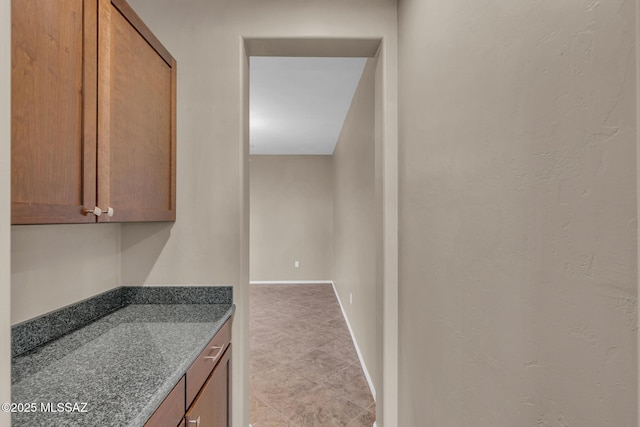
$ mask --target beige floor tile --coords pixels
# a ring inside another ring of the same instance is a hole
[[[289,401],[282,410],[283,414],[289,418],[293,423],[308,424],[313,420],[317,426],[329,425],[333,422],[337,421],[338,425],[345,426],[362,412],[361,408],[334,392],[323,387],[318,387]]]
[[[256,424],[252,424],[252,427],[299,427],[294,424],[290,423],[289,421],[282,417],[273,416],[275,417],[263,420]]]
[[[358,359],[357,353],[353,344],[351,338],[344,335],[336,335],[335,339],[317,348],[322,351],[324,351],[341,359],[347,361],[351,363],[356,362]]]
[[[375,419],[375,407],[340,307],[331,285],[251,285],[250,310],[250,388],[251,397],[250,418],[253,427],[330,427],[335,426],[370,427]]]
[[[316,348],[318,349],[323,346],[336,340],[340,335],[335,334],[331,332],[324,330],[318,331],[311,331],[308,333],[295,336],[295,339],[299,341],[305,345],[310,348]]]
[[[267,372],[282,366],[282,365],[277,358],[275,358],[268,354],[259,354],[257,355],[251,355],[249,359],[250,368],[250,372]]]
[[[280,331],[286,334],[296,337],[296,336],[307,335],[319,331],[318,327],[314,324],[301,319],[302,320],[292,320],[287,323],[282,325]]]
[[[250,348],[256,347],[267,346],[271,344],[275,341],[279,339],[287,336],[287,335],[276,329],[265,327],[263,326],[250,331]]]
[[[340,319],[336,318],[331,320],[326,323],[325,327],[330,328],[332,332],[350,337],[350,333],[348,328],[344,320],[345,319]]]
[[[350,427],[372,427],[375,420],[375,415],[368,411],[364,411],[354,420],[347,425]]]
[[[316,349],[303,356],[285,365],[290,370],[312,380],[320,382],[336,374],[349,365],[349,363],[334,356],[328,353]]]
[[[304,345],[304,344],[297,340],[288,336],[283,336],[264,346],[256,346],[255,350],[256,354],[269,355],[278,360],[278,362],[284,364],[295,360],[310,353],[310,348]]]
[[[346,369],[341,371],[337,374],[322,381],[326,387],[337,392],[363,409],[369,408],[374,401],[363,372],[358,362],[349,365]]]
[[[372,403],[370,407],[368,409],[371,413],[375,415],[376,411],[376,406],[375,402],[373,403]]]
[[[289,401],[297,396],[304,394],[319,385],[317,383],[309,379],[298,374],[289,372],[287,369],[277,368],[268,372],[254,375],[250,378],[252,387],[251,391],[259,399],[276,410],[282,410]]]
[[[283,415],[260,400],[255,397],[251,399],[250,410],[250,422],[253,427],[290,427],[291,425],[287,419]]]

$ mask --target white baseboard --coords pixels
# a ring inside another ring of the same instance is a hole
[[[343,305],[340,299],[340,297],[336,289],[335,284],[332,280],[331,283],[335,294],[338,301],[351,336],[353,342],[363,371],[373,397],[374,401],[376,401],[376,392],[372,380],[365,363],[361,352],[356,339]]]
[[[332,280],[281,280],[279,281],[250,281],[250,284],[333,284]]]

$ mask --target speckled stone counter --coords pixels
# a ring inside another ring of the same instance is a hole
[[[142,426],[184,374],[194,360],[233,312],[230,287],[226,297],[220,294],[220,288],[197,287],[183,295],[180,288],[145,288],[140,292],[132,288],[124,288],[123,299],[115,305],[115,310],[69,333],[14,357],[12,365],[12,401],[17,404],[35,404],[36,413],[12,413],[12,424],[18,426]],[[58,408],[58,403],[81,404],[72,409],[79,412],[43,412],[44,409]],[[26,323],[16,326],[17,335],[20,328],[34,328]],[[213,292],[219,293],[215,298],[209,298]]]

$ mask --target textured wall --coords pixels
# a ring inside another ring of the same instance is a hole
[[[0,2],[0,28],[2,32],[0,36],[0,350],[0,402],[10,402],[10,314],[11,310],[10,303],[10,220],[10,143],[11,139],[10,130],[10,80],[11,71],[10,46],[10,2]],[[10,427],[10,415],[0,411],[0,427]]]
[[[380,209],[376,208],[375,189],[375,115],[374,100],[376,59],[368,59],[341,131],[333,157],[334,191],[334,210],[333,214],[334,230],[334,254],[333,261],[335,286],[354,333],[368,372],[376,389],[378,389],[380,356],[378,346],[380,334],[377,325],[380,314],[376,282],[379,263],[376,248],[381,231],[377,228],[376,215]],[[353,294],[353,302],[351,305],[349,295]]]
[[[242,87],[247,65],[242,56],[242,37],[280,37],[383,38],[387,40],[388,96],[395,100],[395,64],[396,0],[330,0],[301,2],[296,0],[189,0],[177,2],[173,0],[131,0],[131,4],[178,60],[178,77],[177,129],[178,135],[177,172],[178,210],[176,223],[172,226],[134,224],[122,226],[122,278],[124,283],[230,283],[234,285],[234,297],[238,305],[234,329],[234,425],[245,427],[248,423],[247,408],[242,407],[248,395],[248,381],[246,377],[248,316],[246,311],[248,299],[248,232],[247,210],[248,184],[248,141],[242,142],[248,129],[242,126],[248,110],[247,94]],[[395,116],[386,112],[383,117],[388,128],[395,129]]]
[[[17,292],[12,303],[25,309],[14,317],[18,320],[72,302],[116,285],[112,280],[119,275],[123,284],[228,283],[235,284],[234,295],[238,304],[234,329],[234,424],[246,427],[247,409],[242,406],[247,394],[245,337],[248,323],[246,312],[248,273],[248,144],[243,145],[248,129],[241,124],[247,121],[247,63],[242,57],[242,37],[273,37],[384,38],[386,49],[384,98],[391,101],[392,108],[385,110],[382,118],[392,137],[395,129],[395,116],[396,0],[331,0],[304,2],[293,0],[184,0],[130,0],[131,4],[178,60],[178,218],[175,224],[143,224],[113,225],[112,229],[59,228],[52,226],[21,228],[11,244],[22,252],[14,262],[24,271],[14,278],[13,288]],[[43,256],[41,248],[49,248],[61,264],[57,265],[40,257],[29,257],[30,250]],[[119,254],[109,250],[121,237],[121,262],[114,261]],[[107,249],[88,250],[89,242]]]
[[[251,157],[250,170],[250,280],[264,281],[285,280],[330,280],[332,276],[333,232],[333,173],[331,156],[291,155],[256,155]],[[294,268],[294,260],[300,261],[300,268]]]
[[[630,1],[526,1],[492,2],[469,0],[429,1],[401,0],[399,4],[399,63],[400,225],[399,232],[400,410],[402,426],[637,426],[637,354],[636,169],[635,4]]]

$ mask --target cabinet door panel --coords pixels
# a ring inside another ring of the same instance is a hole
[[[95,1],[73,0],[12,0],[12,224],[95,222],[95,216],[84,214],[84,209],[95,207],[96,140],[97,34],[97,7]],[[83,60],[83,55],[95,60]]]
[[[187,426],[192,421],[199,420],[199,427],[228,427],[230,424],[230,367],[231,343],[225,353],[198,395],[186,415]]]
[[[185,407],[185,378],[183,377],[164,400],[145,424],[144,427],[161,427],[169,425],[177,425],[183,421],[184,421]]]
[[[100,70],[98,158],[98,201],[101,208],[114,207],[114,217],[101,217],[100,221],[160,221],[175,220],[175,82],[176,72],[175,61],[164,49],[129,6],[125,2],[104,0],[101,4],[100,21]]]

